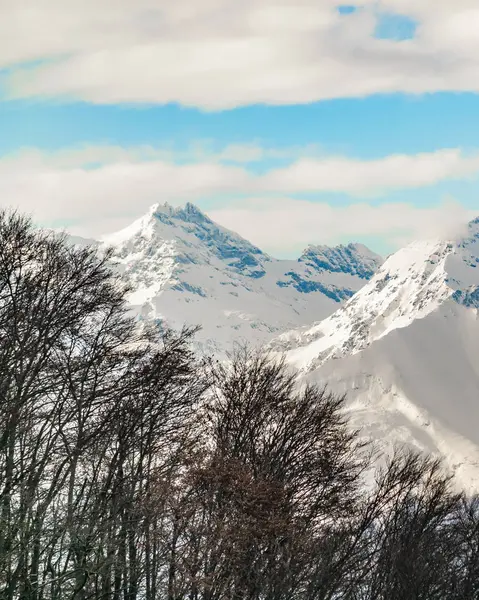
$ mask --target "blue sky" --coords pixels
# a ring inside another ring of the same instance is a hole
[[[32,213],[41,225],[68,227],[81,235],[97,236],[128,224],[155,202],[196,203],[219,221],[276,255],[293,256],[309,243],[365,242],[384,254],[417,237],[449,234],[479,210],[479,43],[476,39],[479,11],[467,0],[455,2],[398,0],[368,0],[356,5],[327,0],[250,0],[239,5],[231,0],[178,0],[175,5],[147,0],[113,2],[32,0],[27,12],[11,0],[0,28],[0,203]]]

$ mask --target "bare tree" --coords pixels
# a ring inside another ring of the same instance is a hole
[[[140,328],[128,314],[124,299],[125,288],[108,267],[108,255],[101,257],[92,249],[72,249],[63,238],[35,230],[28,220],[15,214],[1,213],[0,220],[0,579],[2,597],[54,598],[86,598],[100,595],[135,598],[142,575],[138,523],[144,530],[151,515],[145,514],[151,482],[166,480],[187,437],[193,408],[203,390],[196,361],[188,347],[191,331],[159,339],[155,331]]]
[[[311,550],[324,529],[336,526],[344,519],[358,499],[360,477],[363,467],[361,448],[355,434],[348,429],[341,411],[342,399],[312,386],[298,391],[295,380],[282,363],[260,354],[239,350],[228,365],[216,365],[212,370],[212,393],[207,404],[203,424],[206,453],[199,455],[198,466],[192,471],[175,532],[175,580],[171,597],[187,595],[191,598],[289,598],[302,591],[311,566]]]

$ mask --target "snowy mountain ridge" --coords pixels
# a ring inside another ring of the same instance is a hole
[[[461,484],[468,489],[479,490],[479,219],[469,224],[466,236],[460,239],[416,242],[390,256],[366,285],[342,307],[330,316],[310,327],[302,328],[280,335],[270,344],[275,350],[286,353],[287,360],[298,369],[305,380],[327,383],[335,392],[347,394],[349,414],[354,425],[360,428],[364,435],[387,447],[402,442],[445,458],[447,464],[457,475]]]
[[[128,300],[141,317],[176,327],[201,324],[202,330],[196,337],[201,348],[221,353],[239,339],[261,345],[286,330],[312,322],[315,318],[327,316],[348,299],[370,279],[383,260],[360,243],[331,248],[326,246],[309,246],[298,260],[281,260],[273,258],[237,234],[217,224],[195,206],[189,203],[184,208],[158,204],[151,207],[148,213],[120,232],[105,237],[100,241],[103,247],[112,247],[114,264],[134,288]]]
[[[306,328],[281,334],[272,344],[276,349],[287,351],[290,362],[302,369],[308,370],[331,358],[347,354],[354,354],[397,328],[408,327],[414,320],[423,318],[435,310],[449,298],[470,307],[478,305],[479,294],[478,290],[479,274],[475,269],[479,264],[479,219],[469,224],[467,237],[459,240],[430,240],[414,242],[389,257],[365,286],[341,308],[326,319]]]
[[[405,327],[418,318],[422,318],[435,309],[455,292],[446,283],[447,275],[445,268],[446,259],[453,250],[453,245],[448,242],[416,242],[399,251],[386,260],[372,279],[343,307],[325,320],[302,331],[295,331],[282,334],[277,341],[278,348],[290,351],[288,356],[292,364],[307,368],[333,357],[348,353],[352,354],[361,350],[366,346],[386,335],[395,328]]]

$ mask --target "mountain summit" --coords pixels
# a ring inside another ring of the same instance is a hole
[[[260,344],[289,329],[310,323],[314,318],[327,316],[348,299],[369,280],[383,260],[361,244],[353,244],[331,248],[326,246],[309,246],[298,260],[277,260],[237,234],[217,224],[192,203],[178,208],[165,204],[152,205],[148,213],[128,227],[103,239],[102,244],[113,248],[114,262],[134,289],[128,300],[143,317],[176,327],[184,325],[201,325],[198,341],[204,348],[220,353],[231,347],[233,341],[242,340]]]

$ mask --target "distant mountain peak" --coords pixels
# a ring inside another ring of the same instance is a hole
[[[371,278],[383,261],[382,257],[376,254],[363,245],[355,243],[351,243],[347,245],[339,245],[334,247],[323,245],[309,245],[302,254],[299,260],[309,265],[313,268],[320,270],[332,272],[345,273],[356,275],[363,279],[367,280]]]
[[[287,350],[292,363],[305,370],[312,370],[330,358],[358,352],[374,341],[386,335],[395,328],[406,326],[416,318],[421,318],[433,310],[441,302],[452,295],[453,291],[446,286],[445,265],[446,258],[452,250],[452,245],[446,242],[415,242],[397,252],[389,257],[365,286],[344,305],[329,317],[307,329],[283,334],[274,343],[278,348]]]
[[[184,206],[174,207],[167,202],[155,204],[151,207],[148,214],[161,220],[165,218],[171,218],[193,223],[213,223],[209,217],[198,207],[191,202],[187,202]]]
[[[101,244],[113,247],[113,259],[118,269],[130,283],[134,291],[128,300],[143,317],[180,327],[185,323],[202,326],[201,340],[220,353],[230,347],[234,340],[244,339],[257,344],[269,341],[274,335],[325,316],[350,297],[370,278],[382,259],[363,246],[353,244],[336,248],[324,246],[311,247],[310,256],[303,255],[299,260],[276,260],[236,233],[216,223],[194,204],[188,203],[179,207],[161,203],[151,206],[145,214],[120,232],[104,237]]]
[[[292,363],[307,371],[317,368],[331,358],[355,354],[397,329],[404,328],[436,311],[448,300],[469,308],[479,308],[479,231],[473,231],[479,223],[477,218],[469,225],[468,236],[455,240],[426,240],[413,242],[390,256],[376,272],[366,285],[343,306],[330,316],[308,328],[282,334],[272,345],[287,352]],[[344,247],[339,247],[325,256],[320,246],[318,254],[326,267],[335,268],[338,257],[343,258]],[[344,266],[340,260],[338,267]]]

